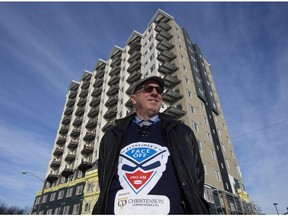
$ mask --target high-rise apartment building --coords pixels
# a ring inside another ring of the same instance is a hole
[[[72,81],[70,85],[51,156],[44,186],[44,193],[39,192],[35,200],[33,213],[52,214],[90,214],[98,196],[97,165],[99,143],[104,133],[112,126],[115,119],[123,117],[133,112],[133,108],[129,95],[132,85],[141,78],[154,75],[161,76],[165,81],[165,88],[161,111],[182,121],[193,129],[197,139],[205,171],[205,198],[211,205],[211,212],[215,214],[251,213],[251,210],[239,167],[213,80],[210,66],[202,54],[198,45],[191,41],[188,32],[177,24],[172,16],[158,9],[143,33],[133,31],[123,48],[115,46],[106,60],[99,59],[93,71],[85,71],[79,82]]]

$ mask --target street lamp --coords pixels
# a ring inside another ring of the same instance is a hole
[[[277,208],[278,203],[273,203],[273,204],[275,207],[277,213],[279,216],[279,212]]]
[[[36,214],[39,215],[40,210],[43,198],[44,193],[44,189],[46,188],[47,181],[45,178],[41,193],[39,203],[38,205]],[[29,173],[30,174],[37,178],[38,179],[42,182],[43,182],[43,179],[31,172],[27,171],[22,171],[21,173],[25,175]]]

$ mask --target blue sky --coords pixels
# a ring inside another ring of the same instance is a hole
[[[79,81],[84,70],[92,71],[99,58],[107,60],[115,44],[123,48],[133,30],[142,33],[159,7],[174,17],[177,23],[188,31],[192,40],[200,46],[203,54],[211,65],[216,86],[243,177],[246,188],[251,200],[259,204],[263,213],[276,214],[273,202],[277,202],[279,212],[284,213],[288,204],[288,161],[287,150],[288,114],[287,109],[288,75],[287,71],[288,65],[288,2],[266,3],[190,2],[175,3],[171,2],[135,3],[131,2],[121,3],[114,2],[106,3],[95,2],[77,3],[0,2],[0,153],[0,199],[11,205],[22,207],[32,206],[36,192],[41,189],[42,183],[32,175],[23,175],[20,171],[29,171],[44,179],[66,96],[71,80]]]

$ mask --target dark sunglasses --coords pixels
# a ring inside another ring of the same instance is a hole
[[[158,86],[149,86],[151,85],[145,86],[146,85],[142,86],[143,91],[147,93],[151,93],[153,90],[154,88],[158,94],[163,94],[164,90],[164,89]]]

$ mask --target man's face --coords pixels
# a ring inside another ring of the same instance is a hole
[[[136,91],[134,95],[131,96],[131,100],[133,104],[136,109],[137,116],[143,119],[147,119],[155,115],[157,115],[160,109],[162,102],[162,94],[158,93],[156,89],[151,87],[153,87],[160,88],[158,83],[152,80],[146,82],[144,82],[142,86]]]

